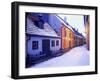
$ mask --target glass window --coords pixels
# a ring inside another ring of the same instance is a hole
[[[59,44],[59,40],[56,40],[56,46],[60,45]]]
[[[55,41],[53,39],[52,41],[52,47],[56,46],[55,45]]]
[[[38,49],[38,41],[33,41],[32,44],[32,49],[35,50],[33,49]]]

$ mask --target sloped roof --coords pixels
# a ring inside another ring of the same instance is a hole
[[[74,30],[76,29],[72,27],[69,23],[65,22],[62,18],[57,15],[55,16],[67,27],[76,35],[82,38],[85,37],[83,35],[76,30]]]
[[[57,15],[55,16],[68,28],[72,31],[74,32],[71,26],[60,17]]]
[[[44,28],[42,29],[38,27],[37,28],[34,24],[34,22],[32,22],[32,20],[28,18],[27,19],[27,28],[26,33],[29,34],[37,35],[44,36],[57,37],[61,37],[59,36],[58,36],[56,32],[54,31],[52,27],[49,27],[51,26],[47,23],[44,23]]]
[[[74,29],[76,28],[72,28],[76,36],[83,38],[84,38],[84,36],[76,30]]]

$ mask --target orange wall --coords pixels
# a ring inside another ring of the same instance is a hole
[[[62,43],[61,41],[62,47],[62,49],[71,48],[74,46],[74,35],[72,31],[64,25],[62,25],[61,29],[61,33],[62,37],[61,35]]]

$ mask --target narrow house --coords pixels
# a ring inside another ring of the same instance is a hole
[[[73,48],[74,44],[74,33],[72,27],[66,22],[61,18],[58,16],[56,17],[60,20],[61,24],[61,48],[67,50],[71,48]]]
[[[35,58],[33,59],[38,58],[44,57],[55,56],[58,52],[59,54],[59,52],[61,48],[61,40],[60,36],[57,35],[57,34],[51,26],[41,18],[43,14],[39,14],[39,16],[37,15],[33,16],[35,15],[28,14],[26,18],[27,25],[26,26],[26,48],[27,52],[26,50],[26,55],[28,55],[28,57]]]
[[[62,34],[61,38],[62,36],[62,49],[69,49],[73,47],[74,45],[74,34],[72,30],[68,28],[69,27],[63,24],[62,25],[61,30]]]
[[[85,37],[74,28],[72,28],[74,33],[74,46],[79,46],[85,44]]]

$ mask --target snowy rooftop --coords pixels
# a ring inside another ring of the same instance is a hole
[[[41,29],[40,28],[35,26],[34,24],[35,23],[30,20],[32,19],[27,18],[27,28],[26,33],[35,35],[48,36],[57,37],[61,37],[57,35],[57,34],[53,29],[48,23],[44,23],[44,27],[45,28]]]
[[[71,26],[66,23],[62,18],[57,15],[55,16],[66,26],[72,31],[74,32]]]
[[[65,22],[62,18],[57,15],[55,16],[67,27],[73,32],[74,32],[75,35],[81,38],[83,37],[82,34],[81,34],[72,27],[72,26]]]

